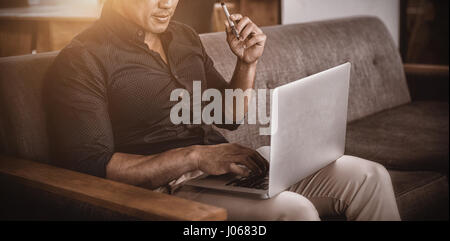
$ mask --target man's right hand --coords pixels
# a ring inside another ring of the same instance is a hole
[[[219,144],[221,145],[203,146],[196,146],[194,153],[198,169],[210,175],[220,175],[229,173],[233,173],[240,176],[247,176],[251,173],[262,175],[266,175],[269,168],[269,162],[256,151],[242,146],[238,144]]]
[[[174,149],[158,154],[146,156],[135,155],[123,153],[115,153],[107,165],[107,178],[113,180],[138,186],[142,186],[151,189],[155,189],[167,184],[185,174],[193,171],[200,170],[207,174],[214,175],[220,175],[230,173],[242,176],[246,176],[250,174],[250,170],[253,174],[266,175],[269,165],[267,161],[257,152],[251,149],[235,144],[222,144],[210,146],[192,146]]]

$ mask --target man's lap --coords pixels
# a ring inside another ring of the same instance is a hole
[[[291,209],[295,209],[298,206],[303,207],[303,212],[310,202],[314,205],[308,208],[313,209],[315,207],[321,216],[331,216],[336,215],[336,211],[344,212],[354,194],[350,191],[343,192],[342,189],[352,190],[356,190],[360,180],[364,180],[364,176],[367,168],[377,168],[377,164],[360,158],[348,156],[344,156],[334,162],[308,177],[300,181],[275,197],[266,200],[249,198],[235,193],[230,193],[217,190],[212,190],[188,186],[184,186],[177,190],[174,195],[184,198],[217,206],[227,209],[230,220],[265,220],[265,218],[272,218],[275,216],[266,214],[270,211],[280,212],[280,206],[292,205]]]

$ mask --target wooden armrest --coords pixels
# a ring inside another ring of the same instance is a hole
[[[421,100],[430,101],[448,101],[449,96],[448,91],[449,79],[449,66],[437,65],[415,64],[409,64],[404,64],[404,68],[412,100],[417,101]]]
[[[435,65],[417,64],[413,64],[407,63],[409,64],[404,64],[404,69],[406,74],[411,75],[417,75],[421,76],[426,75],[430,75],[438,77],[447,77],[448,79],[449,73],[449,66],[439,65]]]
[[[0,174],[21,184],[46,191],[72,199],[100,207],[141,220],[179,220],[183,221],[226,220],[227,216],[225,209],[220,208],[164,194],[151,191],[146,189],[88,175],[48,165],[26,160],[2,156],[0,156]]]

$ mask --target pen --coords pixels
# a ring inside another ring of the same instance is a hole
[[[238,32],[237,31],[236,27],[234,23],[231,19],[231,17],[227,7],[225,3],[223,2],[221,2],[222,7],[224,11],[228,21],[231,29],[233,33],[236,37],[238,39],[240,39],[240,36]]]

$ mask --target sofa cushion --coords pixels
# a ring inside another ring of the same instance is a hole
[[[415,172],[405,171],[394,171],[390,170],[389,173],[390,173],[393,184],[398,206],[402,220],[448,220],[449,214],[449,209],[448,201],[449,203],[448,181],[447,177],[441,174],[434,172],[419,171]]]
[[[448,102],[415,102],[385,111],[363,119],[350,124],[347,131],[346,154],[353,155],[378,162],[391,169],[408,170],[433,170],[443,172],[448,172],[449,152],[449,107]]]

